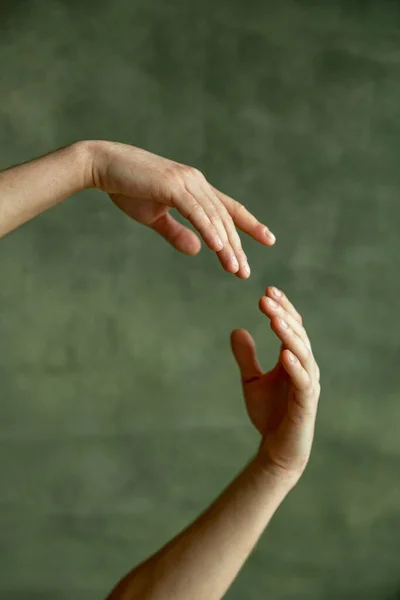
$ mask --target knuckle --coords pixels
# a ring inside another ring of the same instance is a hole
[[[164,181],[165,181],[170,185],[175,188],[178,186],[182,185],[183,181],[180,172],[179,166],[175,165],[171,165],[173,166],[168,166],[165,170],[163,174]]]
[[[218,212],[215,208],[211,208],[208,212],[209,219],[213,222],[221,221],[220,220],[220,216]]]
[[[246,210],[245,206],[241,203],[237,201],[235,201],[233,207],[233,212],[234,216],[236,216],[246,211]]]
[[[316,397],[319,397],[320,392],[321,388],[319,382],[313,382],[313,383],[311,391],[312,395]]]
[[[174,178],[174,179],[178,177],[179,173],[179,165],[175,164],[172,164],[167,167],[164,172],[164,177],[166,177],[170,179]]]
[[[312,392],[314,383],[312,378],[310,374],[308,372],[306,375],[307,379],[307,384],[306,384],[308,392]]]
[[[200,170],[195,167],[188,165],[182,165],[182,171],[184,176],[191,178],[204,178],[203,174]]]
[[[302,402],[294,398],[292,402],[288,404],[288,416],[294,425],[301,426],[308,420],[312,417],[312,410],[307,406],[307,402],[303,396]]]
[[[195,217],[203,214],[204,212],[202,208],[197,202],[193,202],[189,208],[188,213],[188,219],[191,219]]]
[[[178,163],[174,163],[170,165],[165,169],[164,176],[168,181],[182,185],[184,185],[188,179],[192,179],[198,177],[204,177],[202,173],[196,168],[191,166]]]
[[[310,347],[305,343],[304,342],[304,346],[305,346],[308,359],[311,359],[313,355],[312,356],[312,351]]]
[[[280,316],[282,318],[287,322],[291,329],[293,326],[293,321],[291,318],[290,314],[278,303],[277,304],[277,308],[275,309],[276,311]]]
[[[312,397],[313,393],[314,382],[308,372],[305,372],[303,378],[303,384],[302,391],[306,398],[308,398]]]

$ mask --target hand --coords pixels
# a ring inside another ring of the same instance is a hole
[[[199,252],[201,244],[196,234],[190,229],[182,225],[169,214],[170,209],[174,208],[194,226],[210,249],[216,252],[221,264],[226,271],[234,273],[241,278],[247,278],[250,274],[247,258],[242,248],[236,227],[263,244],[269,246],[275,244],[275,236],[263,225],[242,205],[210,185],[202,173],[196,169],[153,154],[142,149],[123,144],[99,141],[91,142],[93,150],[92,169],[93,185],[109,194],[114,203],[123,211],[135,220],[151,228],[161,235],[179,251],[192,256]]]
[[[302,318],[282,292],[270,286],[260,301],[260,309],[270,320],[271,328],[282,342],[278,362],[274,368],[264,374],[257,359],[255,343],[251,335],[243,329],[235,330],[231,337],[232,350],[240,369],[246,405],[250,419],[263,437],[258,455],[268,469],[291,478],[296,482],[306,467],[311,452],[318,401],[320,393],[320,372],[312,352],[311,344],[302,323]]]

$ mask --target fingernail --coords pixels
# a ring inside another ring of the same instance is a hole
[[[220,250],[223,248],[223,243],[220,237],[218,236],[215,238],[216,244]]]
[[[280,321],[283,328],[288,329],[288,325],[282,318]]]
[[[245,261],[244,267],[244,271],[249,275],[250,275],[251,271],[248,263],[246,262]]]
[[[272,291],[275,296],[279,298],[282,297],[282,292],[275,287],[272,287]]]
[[[289,353],[289,361],[294,364],[295,362],[296,364],[297,360],[295,356],[290,352]]]
[[[267,297],[267,302],[271,307],[275,309],[278,308],[278,304],[273,300],[271,298]]]
[[[274,241],[276,241],[276,238],[274,234],[266,228],[265,231],[265,236]]]

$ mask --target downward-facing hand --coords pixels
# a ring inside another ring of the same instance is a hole
[[[180,223],[169,212],[174,208],[193,225],[209,248],[216,252],[221,264],[226,271],[234,273],[241,278],[247,278],[251,273],[236,227],[264,245],[269,246],[275,244],[275,238],[266,226],[262,224],[241,204],[213,187],[199,170],[162,157],[132,146],[111,142],[91,142],[93,150],[92,172],[94,186],[109,194],[114,203],[129,216],[160,234],[178,250],[189,255],[197,254],[201,246],[200,240],[194,232]]]

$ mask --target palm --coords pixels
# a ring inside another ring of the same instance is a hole
[[[191,255],[197,254],[201,247],[200,241],[195,232],[184,226],[169,214],[170,209],[174,207],[165,202],[153,199],[153,194],[148,193],[148,195],[143,197],[133,197],[121,194],[110,194],[111,199],[119,208],[133,219],[142,224],[151,228],[171,242],[176,249],[186,254]]]
[[[263,438],[258,454],[271,465],[288,474],[299,474],[305,469],[311,449],[315,421],[316,405],[319,395],[319,369],[312,354],[311,345],[302,323],[302,318],[283,293],[273,288],[267,288],[267,295],[260,299],[259,306],[261,310],[270,320],[271,327],[280,340],[281,345],[278,363],[269,372],[264,373],[258,360],[255,342],[249,332],[243,329],[238,329],[232,332],[231,343],[234,356],[240,369],[246,406],[250,419]],[[272,300],[273,295],[278,301]]]
[[[170,207],[155,200],[149,199],[139,199],[119,194],[110,194],[111,198],[116,205],[136,221],[144,225],[151,227],[155,224],[156,221],[168,213]]]
[[[278,362],[276,366],[268,372],[247,383],[243,383],[243,389],[247,411],[250,419],[254,425],[263,437],[278,430],[286,413],[288,400],[290,393],[291,385],[290,378],[280,362]]]

